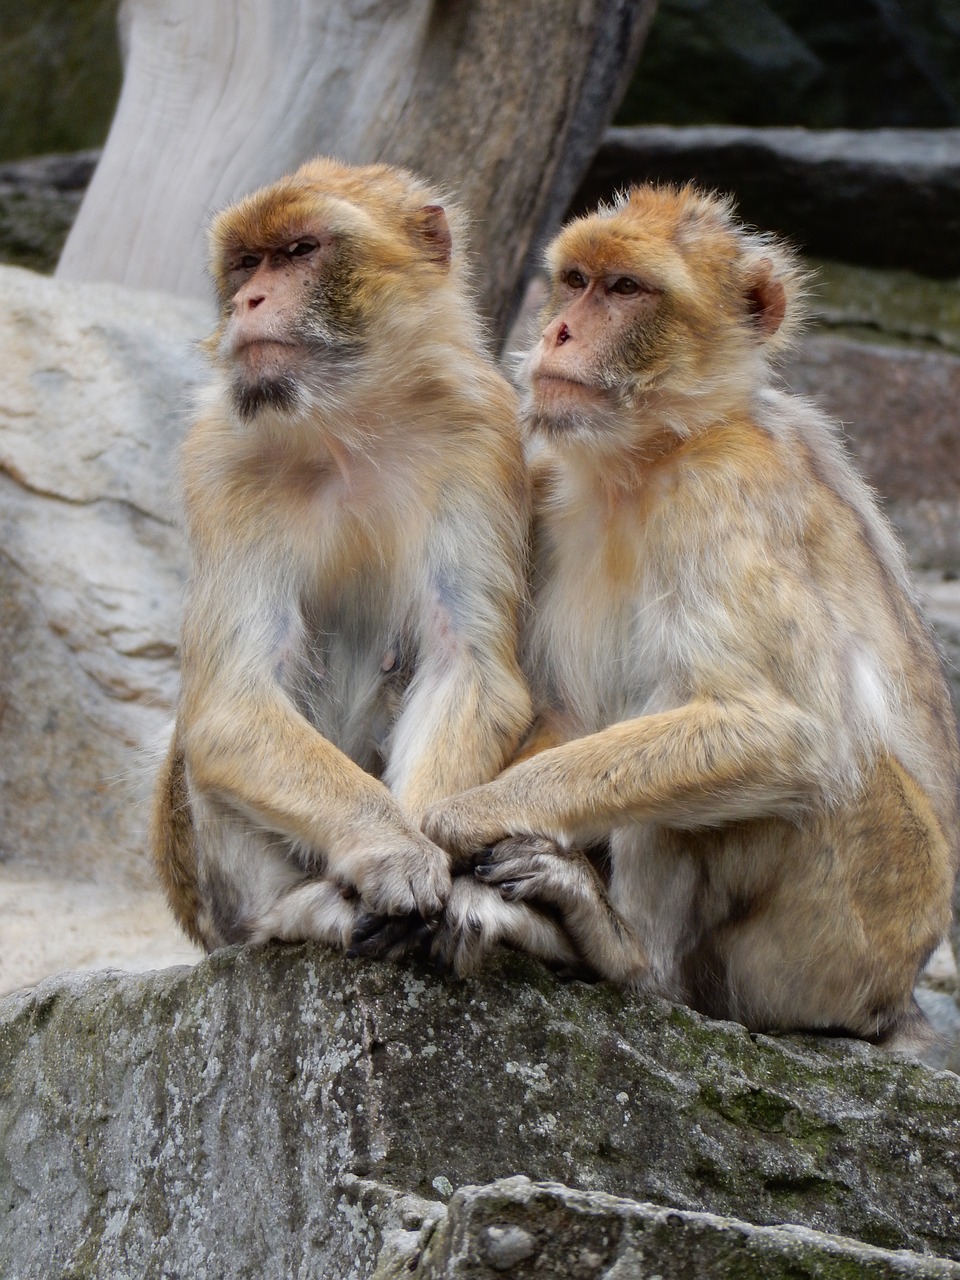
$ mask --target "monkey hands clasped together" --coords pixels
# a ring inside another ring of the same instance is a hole
[[[449,856],[420,832],[421,817],[431,802],[496,776],[530,724],[530,700],[515,656],[527,537],[528,501],[514,394],[483,353],[483,335],[463,277],[460,216],[423,183],[399,169],[318,160],[223,212],[211,227],[211,257],[222,317],[206,348],[214,372],[183,450],[182,474],[192,565],[182,632],[182,688],[175,731],[153,804],[155,860],[174,913],[188,934],[209,949],[236,941],[316,939],[344,947],[365,915],[428,920],[438,914],[450,888]]]
[[[494,781],[433,806],[423,826],[429,837],[477,869],[457,879],[435,946],[462,973],[502,939],[565,963],[571,950],[603,978],[653,991],[755,1029],[830,1029],[905,1047],[923,1023],[911,995],[918,971],[947,930],[958,855],[958,753],[955,724],[937,652],[916,608],[901,548],[823,417],[806,401],[776,389],[769,365],[796,329],[802,280],[790,254],[770,238],[746,231],[724,201],[694,191],[644,186],[566,227],[547,251],[551,285],[542,338],[526,360],[526,418],[534,446],[534,599],[522,649],[540,724],[522,759]],[[610,841],[609,884],[602,882],[580,849],[603,836]],[[540,907],[562,920],[569,942],[555,947]]]

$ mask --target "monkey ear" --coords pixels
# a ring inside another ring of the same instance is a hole
[[[417,233],[425,248],[428,260],[445,269],[449,268],[452,254],[452,239],[444,208],[439,205],[427,205],[420,208],[415,215],[415,222]]]
[[[765,338],[770,338],[778,331],[785,317],[787,302],[786,291],[783,284],[774,274],[774,265],[770,258],[764,258],[755,264],[746,282],[745,297],[748,315],[759,333]]]

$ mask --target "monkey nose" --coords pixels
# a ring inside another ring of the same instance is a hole
[[[543,336],[546,343],[556,346],[564,345],[572,336],[572,335],[566,323],[560,320],[559,324],[554,323],[545,330]]]
[[[241,314],[255,309],[265,301],[266,295],[262,294],[245,293],[242,289],[232,298],[232,307],[235,314]]]

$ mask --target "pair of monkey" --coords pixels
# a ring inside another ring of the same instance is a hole
[[[641,187],[563,229],[547,251],[550,287],[541,339],[523,361],[521,402],[488,360],[464,275],[460,215],[404,170],[317,160],[219,215],[210,235],[222,319],[206,346],[214,373],[184,447],[183,482],[193,567],[184,611],[181,706],[154,803],[153,844],[160,875],[180,925],[208,950],[235,941],[315,939],[362,954],[392,954],[427,934],[434,953],[464,974],[500,943],[763,1030],[837,1030],[888,1044],[907,1043],[922,1021],[911,996],[917,973],[947,930],[958,857],[960,755],[941,663],[916,606],[900,546],[825,421],[811,405],[776,388],[769,365],[797,328],[802,279],[792,256],[772,238],[746,231],[725,201],[690,189]],[[608,872],[601,878],[589,850],[606,841]],[[517,408],[532,446],[529,467],[523,460]]]

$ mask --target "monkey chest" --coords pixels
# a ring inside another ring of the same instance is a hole
[[[595,593],[591,598],[589,583],[580,582],[579,600],[571,582],[568,589],[547,591],[535,606],[537,620],[527,664],[542,701],[563,714],[577,733],[595,732],[605,726],[646,713],[665,700],[671,683],[669,666],[664,661],[660,643],[662,621],[641,596],[625,593],[618,598]]]
[[[304,716],[322,734],[368,771],[380,774],[388,736],[399,713],[416,665],[416,641],[398,608],[371,609],[361,601],[348,599],[322,611],[306,611],[303,630],[304,644],[301,659],[287,677],[288,692]]]

